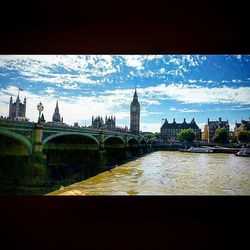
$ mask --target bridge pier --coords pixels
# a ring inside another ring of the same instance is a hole
[[[43,125],[39,123],[36,123],[35,126],[33,142],[33,152],[42,152],[43,150],[42,141],[43,129]]]
[[[99,157],[99,163],[97,163],[101,166],[104,166],[108,164],[108,159],[106,150],[100,150],[98,151]]]

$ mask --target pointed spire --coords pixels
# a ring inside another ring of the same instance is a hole
[[[135,87],[134,98],[138,98],[137,93],[136,85]]]

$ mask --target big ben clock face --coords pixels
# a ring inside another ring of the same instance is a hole
[[[132,111],[135,112],[137,111],[137,108],[134,106],[132,106]]]

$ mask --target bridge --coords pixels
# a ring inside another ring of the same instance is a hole
[[[74,150],[72,149],[81,150],[103,150],[113,148],[128,150],[133,148],[137,148],[139,153],[142,154],[149,151],[151,147],[151,141],[142,136],[126,133],[84,127],[62,126],[50,124],[44,124],[31,122],[19,121],[4,119],[0,119],[0,135],[2,139],[7,138],[8,143],[12,140],[11,147],[7,145],[1,148],[1,154],[31,155],[35,152],[42,152],[50,149],[67,150],[65,149]]]
[[[134,156],[138,156],[151,151],[151,141],[142,136],[129,133],[125,133],[82,127],[38,123],[5,119],[0,119],[0,156],[5,167],[6,174],[14,164],[18,168],[21,174],[25,168],[25,164],[20,163],[20,159],[25,158],[31,167],[35,169],[32,173],[37,171],[42,164],[46,172],[49,167],[58,165],[66,167],[72,165],[93,165],[103,166],[115,164],[117,161],[127,159]],[[23,167],[19,166],[21,164]]]

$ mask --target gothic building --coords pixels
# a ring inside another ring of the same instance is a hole
[[[116,126],[116,118],[112,116],[109,117],[105,116],[105,120],[103,120],[103,118],[99,116],[96,117],[92,116],[92,125],[90,127],[92,128],[108,130],[114,131],[121,132],[125,133],[128,132],[128,129],[125,125],[125,128],[119,127]]]
[[[175,119],[174,118],[172,123],[169,123],[166,118],[160,130],[160,137],[161,139],[166,141],[173,142],[178,141],[177,133],[178,133],[182,130],[191,128],[192,129],[194,130],[195,134],[196,135],[195,140],[200,140],[201,135],[201,131],[193,118],[190,123],[187,123],[186,121],[184,117],[184,121],[181,123],[176,123]]]
[[[105,123],[102,117],[98,116],[95,119],[93,115],[92,117],[92,126],[90,127],[97,128],[101,128],[111,130],[109,129],[115,128],[116,125],[115,124],[116,120],[115,122],[115,117],[112,116],[108,117],[106,115],[105,119]]]
[[[60,116],[58,104],[58,100],[56,103],[56,106],[52,119],[53,122],[63,122],[63,117],[61,118]]]
[[[49,121],[49,122],[46,123],[48,124],[58,125],[69,126],[63,122],[63,116],[62,118],[59,112],[58,102],[57,100],[55,110],[52,117],[52,122]],[[45,122],[44,116],[43,118],[44,122]]]
[[[138,98],[137,93],[135,88],[135,94],[134,92],[133,100],[130,107],[130,132],[133,134],[139,134],[140,128],[140,105],[138,101]]]
[[[26,111],[26,98],[25,96],[24,101],[22,104],[19,97],[19,92],[16,101],[17,102],[13,102],[13,100],[12,96],[10,97],[9,108],[9,118],[12,119],[24,120],[25,119]]]
[[[203,133],[204,135],[203,140],[209,142],[207,143],[213,142],[213,138],[215,134],[216,130],[216,129],[221,128],[226,128],[226,129],[229,135],[229,125],[228,120],[226,121],[222,121],[221,116],[218,121],[210,121],[208,117],[207,127],[206,125],[204,128],[204,132]]]
[[[249,131],[250,129],[250,116],[248,121],[246,120],[241,120],[241,122],[239,123],[236,122],[235,125],[235,127],[234,132],[236,137],[240,131],[244,131],[245,130]]]

